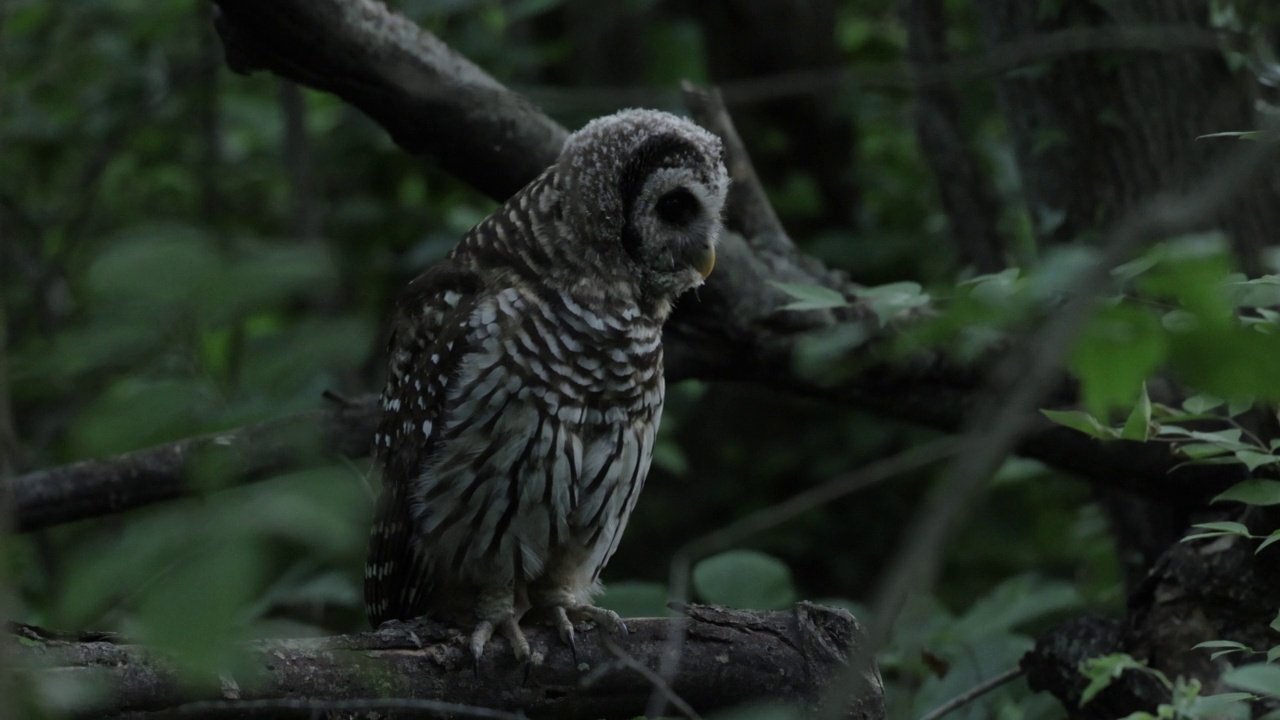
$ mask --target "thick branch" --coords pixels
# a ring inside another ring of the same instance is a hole
[[[566,136],[566,130],[435,37],[375,0],[278,0],[268,3],[245,0],[216,0],[221,13],[216,26],[225,46],[228,65],[241,74],[262,68],[310,87],[331,92],[367,113],[389,132],[398,145],[414,155],[436,157],[443,167],[496,199],[505,200],[554,161]]]
[[[324,702],[416,698],[525,712],[530,718],[632,718],[642,713],[651,685],[647,679],[612,654],[595,631],[578,633],[577,661],[549,628],[529,627],[528,636],[534,650],[545,658],[525,676],[525,669],[513,661],[504,642],[492,642],[477,673],[465,644],[456,631],[433,622],[391,623],[375,632],[325,638],[259,641],[246,647],[244,669],[231,678],[226,673],[194,683],[180,681],[169,662],[140,647],[100,641],[81,642],[56,639],[31,628],[18,628],[25,641],[15,649],[33,676],[57,676],[61,681],[88,680],[106,684],[108,704],[92,709],[99,714],[147,711],[167,717],[187,702],[230,699],[260,703],[238,710],[234,702],[185,708],[203,716],[245,717],[264,700],[283,701],[261,716],[277,717],[284,710],[324,710]],[[735,611],[703,606],[689,607],[689,641],[674,692],[703,714],[758,700],[793,701],[813,708],[849,647],[855,646],[862,632],[847,612],[803,603],[786,612]],[[616,641],[621,650],[645,667],[655,668],[668,625],[681,619],[629,619],[630,634]],[[875,720],[884,717],[882,690],[878,682],[856,701],[853,717]]]
[[[202,479],[218,483],[239,483],[257,481],[335,454],[361,458],[369,453],[378,411],[374,398],[366,398],[335,410],[315,411],[129,453],[108,459],[86,461],[20,476],[12,482],[12,497],[17,531],[30,531],[58,524],[115,513],[211,489],[200,484]]]

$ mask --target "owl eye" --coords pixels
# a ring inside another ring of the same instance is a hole
[[[655,212],[661,220],[672,225],[683,227],[692,222],[697,215],[700,209],[699,201],[688,190],[681,188],[667,193],[660,197],[655,205]]]

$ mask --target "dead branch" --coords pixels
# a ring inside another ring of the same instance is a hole
[[[178,676],[171,662],[137,645],[61,639],[34,628],[18,627],[21,644],[12,643],[30,681],[54,675],[67,682],[82,680],[100,683],[108,690],[99,704],[83,710],[97,715],[143,713],[147,716],[273,717],[331,711],[354,718],[354,710],[389,710],[398,716],[439,714],[413,711],[412,699],[522,712],[530,718],[632,718],[642,713],[652,679],[616,657],[594,630],[578,634],[577,661],[549,627],[529,627],[529,640],[544,662],[528,671],[509,657],[507,646],[497,641],[487,650],[478,673],[458,632],[436,623],[417,622],[390,623],[375,632],[311,639],[257,641],[244,647],[244,670],[201,679]],[[630,634],[617,640],[617,648],[643,668],[655,667],[669,624],[687,621],[690,639],[673,692],[702,714],[758,700],[789,701],[813,708],[850,646],[856,646],[862,630],[845,611],[802,603],[786,612],[737,611],[705,606],[690,606],[687,619],[629,619]],[[855,700],[853,717],[872,720],[884,717],[882,689],[878,682]]]

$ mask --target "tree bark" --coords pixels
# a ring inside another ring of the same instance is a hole
[[[914,112],[915,133],[922,152],[937,181],[940,199],[952,230],[952,237],[962,264],[970,265],[979,273],[991,273],[1005,267],[1004,241],[996,226],[1001,214],[994,189],[981,170],[977,158],[969,148],[960,122],[960,101],[954,89],[948,84],[936,83],[917,88]],[[900,11],[907,30],[909,60],[918,68],[943,66],[948,58],[945,8],[942,0],[901,0]]]
[[[1014,145],[1027,203],[1040,239],[1048,244],[1080,241],[1157,191],[1186,189],[1232,148],[1231,140],[1196,140],[1201,135],[1258,128],[1249,78],[1229,69],[1221,51],[1207,48],[1180,52],[1118,51],[1077,55],[1047,61],[1026,71],[1006,74],[996,87]],[[1209,29],[1209,0],[1124,0],[1120,3],[1071,0],[1049,6],[1017,0],[982,0],[975,4],[985,41],[993,48],[1018,38],[1070,27],[1098,29],[1184,26],[1190,31]],[[1274,229],[1280,226],[1280,171],[1279,167],[1223,209],[1207,227],[1223,228],[1235,242],[1244,269],[1254,274],[1260,270],[1260,250],[1274,242]]]
[[[1090,703],[1080,707],[1080,696],[1087,682],[1077,669],[1084,660],[1114,653],[1125,652],[1171,678],[1197,679],[1203,683],[1202,696],[1233,691],[1222,683],[1219,675],[1231,665],[1259,661],[1236,653],[1211,661],[1212,649],[1192,649],[1197,643],[1228,639],[1264,652],[1276,643],[1269,627],[1280,605],[1280,571],[1276,563],[1280,550],[1274,546],[1256,554],[1256,541],[1231,537],[1178,543],[1164,553],[1138,591],[1130,597],[1128,610],[1121,620],[1082,618],[1067,622],[1041,637],[1022,663],[1032,689],[1052,692],[1077,720],[1108,720],[1141,710],[1151,711],[1160,703],[1169,701],[1169,693],[1151,675],[1129,671]],[[1253,532],[1268,533],[1280,523],[1280,514],[1273,509],[1253,509],[1242,518]],[[1254,705],[1255,717],[1275,709],[1279,703],[1274,698]]]
[[[620,663],[596,630],[578,633],[576,658],[549,627],[528,627],[532,649],[544,657],[539,665],[528,668],[514,662],[504,641],[492,641],[477,669],[459,632],[435,622],[388,623],[375,632],[325,638],[257,641],[242,648],[245,663],[235,676],[195,677],[179,675],[172,662],[144,648],[102,639],[67,639],[24,625],[16,629],[22,644],[10,643],[33,681],[56,676],[63,682],[92,681],[109,690],[101,704],[81,710],[98,715],[146,713],[145,717],[190,716],[243,717],[324,712],[326,702],[415,698],[521,712],[531,718],[631,718],[642,714],[653,687],[650,680]],[[756,701],[791,701],[813,711],[847,651],[861,640],[861,629],[847,612],[804,603],[784,612],[737,611],[707,606],[689,607],[688,633],[678,678],[671,690],[699,713],[709,713]],[[683,619],[628,619],[629,634],[614,641],[622,654],[649,668],[656,666],[672,626]],[[869,669],[867,685],[849,709],[851,718],[878,720],[884,717],[882,688],[876,671]],[[196,701],[226,701],[214,704],[189,705]]]

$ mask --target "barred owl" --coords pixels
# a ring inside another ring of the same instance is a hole
[[[556,625],[563,640],[574,647],[574,621],[586,619],[616,633],[627,630],[617,614],[591,604],[602,570],[616,548],[647,475],[663,405],[662,327],[678,296],[702,283],[713,267],[728,179],[718,138],[690,122],[657,111],[629,110],[592,121],[568,139],[558,161],[468,233],[445,259],[409,284],[398,300],[389,343],[389,368],[374,456],[383,480],[365,573],[366,609],[372,624],[427,615],[462,624],[477,663],[494,632],[507,638],[518,661],[530,659],[529,645],[518,624],[527,611],[535,611]]]

